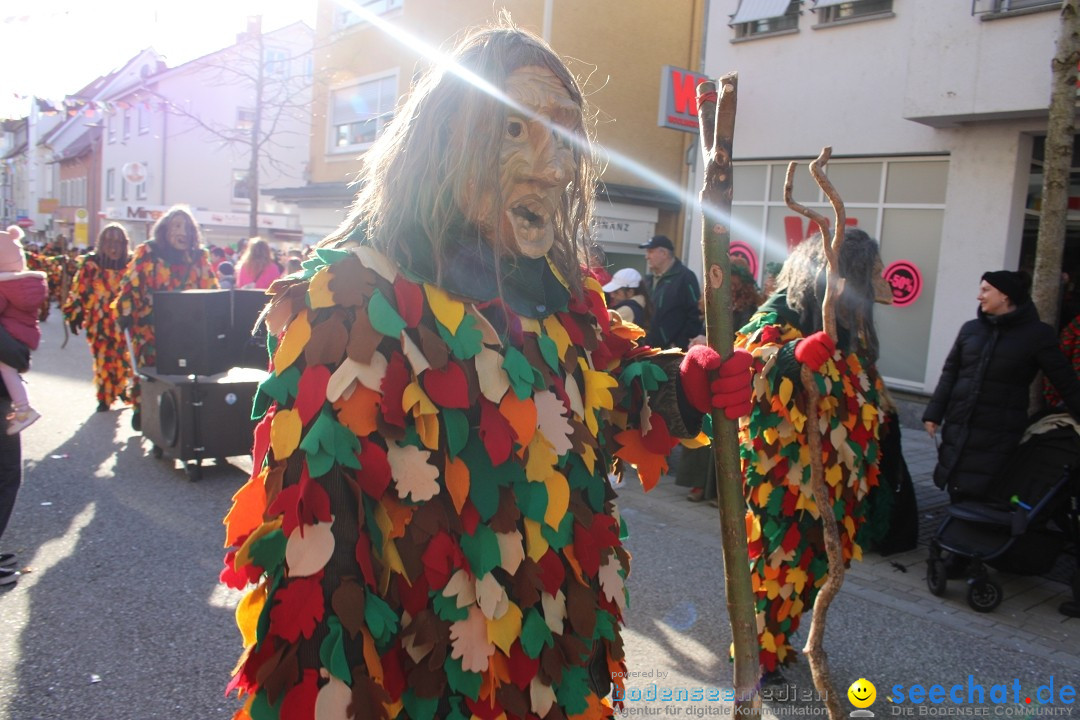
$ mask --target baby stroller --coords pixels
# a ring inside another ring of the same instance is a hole
[[[1070,545],[1075,554],[1080,531],[1077,500],[1080,495],[1080,426],[1067,413],[1053,413],[1040,418],[1029,426],[1020,444],[988,490],[985,498],[954,503],[947,508],[947,514],[930,543],[926,578],[929,591],[936,596],[944,595],[949,577],[968,577],[967,602],[976,612],[991,612],[1000,604],[1003,594],[1001,586],[987,575],[985,564],[1014,574],[1039,575],[1049,572],[1063,549]],[[1071,578],[1073,601],[1062,604],[1061,612],[1072,615],[1080,613],[1080,569]]]

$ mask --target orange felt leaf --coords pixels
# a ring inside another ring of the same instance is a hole
[[[523,448],[528,446],[537,428],[537,410],[531,398],[518,399],[516,393],[505,393],[499,405],[499,412],[509,423],[517,437],[516,441]]]
[[[445,462],[444,481],[452,499],[456,512],[460,514],[469,492],[470,484],[470,475],[467,465],[460,457],[452,458],[447,457]]]
[[[266,507],[265,478],[269,468],[265,467],[257,474],[252,476],[233,496],[233,505],[223,522],[226,527],[225,547],[231,547],[237,543],[240,538],[249,533],[262,524],[264,511]]]
[[[373,680],[380,685],[383,683],[384,675],[381,659],[376,649],[374,641],[370,633],[366,627],[362,627],[361,632],[363,639],[363,653],[366,666],[366,670]]]
[[[408,506],[396,500],[389,494],[385,494],[380,501],[380,504],[386,513],[392,525],[392,528],[388,535],[388,539],[397,539],[404,536],[405,529],[408,525],[417,506]]]
[[[584,581],[582,570],[579,562],[574,554],[572,545],[568,544],[562,549],[562,553],[573,571],[576,578],[581,585],[589,585]]]
[[[611,716],[611,706],[607,704],[594,693],[590,693],[587,697],[588,706],[586,710],[581,713],[568,715],[568,720],[602,720]]]
[[[377,430],[376,419],[379,405],[381,401],[381,394],[358,383],[354,387],[352,394],[346,399],[340,399],[332,405],[338,411],[337,419],[359,437],[366,437]]]
[[[490,699],[495,698],[495,694],[499,687],[504,684],[510,682],[510,676],[507,664],[506,657],[499,653],[495,653],[491,656],[488,670],[483,673],[483,678],[479,697],[483,699]]]
[[[616,434],[615,439],[620,446],[615,455],[629,463],[637,469],[643,488],[647,491],[651,490],[658,482],[659,478],[667,471],[668,465],[666,456],[654,454],[644,447],[640,431],[636,429],[629,429]]]

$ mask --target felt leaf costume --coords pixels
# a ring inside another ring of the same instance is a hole
[[[823,466],[839,526],[844,560],[862,559],[856,536],[866,517],[865,497],[878,482],[880,400],[883,387],[873,365],[865,364],[857,353],[836,352],[814,376],[821,396],[819,407],[820,430],[807,426],[807,397],[798,378],[798,363],[784,361],[793,341],[803,337],[794,314],[781,302],[770,301],[736,336],[736,346],[746,348],[755,358],[752,413],[740,426],[740,450],[747,507],[748,546],[758,622],[762,666],[769,672],[796,659],[790,637],[799,627],[802,613],[810,611],[828,571],[821,520],[810,487],[811,472],[807,432],[822,432]]]
[[[153,292],[160,291],[218,288],[217,280],[210,265],[208,253],[201,248],[193,251],[194,259],[190,264],[169,264],[157,250],[153,241],[137,245],[132,253],[127,272],[120,284],[120,290],[111,307],[117,315],[131,315],[133,319],[131,338],[135,368],[156,366],[156,351],[153,320]],[[133,382],[131,397],[132,404],[137,408],[139,399],[139,386],[137,379]]]
[[[90,347],[98,402],[108,406],[119,397],[126,397],[128,385],[132,376],[131,361],[127,344],[110,305],[117,296],[126,268],[108,268],[103,265],[97,252],[80,257],[67,299],[62,307],[65,320],[83,328]]]
[[[272,374],[258,392],[254,475],[236,495],[226,522],[229,550],[221,580],[236,588],[255,583],[237,611],[246,646],[229,687],[247,699],[237,719],[313,718],[311,707],[352,705],[356,718],[523,718],[610,717],[614,711],[604,698],[612,673],[626,667],[618,630],[627,601],[628,554],[621,545],[622,525],[607,476],[616,455],[637,466],[646,488],[656,483],[676,434],[692,435],[678,415],[675,391],[679,355],[634,346],[641,331],[608,316],[598,283],[589,280],[584,299],[573,300],[544,258],[529,262],[528,279],[544,276],[560,299],[532,317],[516,313],[505,301],[471,301],[423,280],[368,246],[321,249],[305,265],[304,279],[281,280],[271,288]],[[644,441],[638,419],[644,414],[667,418],[663,435]],[[326,344],[316,339],[340,335],[344,341]]]

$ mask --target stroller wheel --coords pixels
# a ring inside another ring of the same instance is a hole
[[[930,558],[927,562],[926,582],[930,593],[935,596],[940,596],[944,595],[946,589],[948,578],[946,564],[941,558]]]
[[[993,611],[1001,602],[1003,594],[1002,589],[996,582],[985,578],[975,578],[969,581],[967,600],[971,608],[978,612],[987,613]]]

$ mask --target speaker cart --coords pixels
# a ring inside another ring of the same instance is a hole
[[[201,479],[201,464],[204,459],[214,459],[219,462],[230,456],[249,454],[252,448],[255,423],[250,417],[254,396],[258,386],[268,375],[266,371],[249,368],[233,368],[226,372],[208,376],[166,375],[144,368],[139,371],[142,390],[140,405],[143,435],[153,443],[152,452],[155,458],[167,458],[183,461],[189,481]]]

